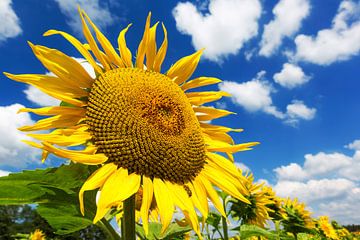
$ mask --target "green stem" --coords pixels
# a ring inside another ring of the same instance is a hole
[[[228,228],[227,224],[226,219],[223,215],[222,217],[222,221],[223,229],[224,237],[223,235],[224,240],[228,240]]]
[[[228,236],[228,228],[226,220],[226,217],[222,216],[223,234],[224,232],[223,238],[224,240],[228,240],[229,239]],[[225,215],[226,213],[226,197],[224,197],[223,200],[223,204]]]
[[[134,195],[124,201],[123,212],[124,210],[124,212],[121,224],[122,224],[122,239],[127,240],[135,240],[136,236],[135,231],[135,195]]]
[[[96,225],[102,229],[108,236],[107,240],[108,239],[115,240],[121,240],[121,239],[119,235],[113,228],[109,222],[104,218],[102,220],[97,222]]]

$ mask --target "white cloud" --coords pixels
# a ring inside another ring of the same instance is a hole
[[[229,55],[236,55],[246,42],[258,34],[258,21],[261,14],[261,4],[259,0],[210,0],[208,7],[208,14],[202,14],[192,2],[180,2],[173,10],[173,15],[176,21],[177,29],[182,33],[192,36],[192,43],[195,49],[200,49],[205,48],[204,57],[213,61],[220,62]]]
[[[316,111],[316,109],[307,107],[302,101],[297,100],[293,100],[292,103],[287,105],[286,110],[287,108],[285,123],[292,125],[296,125],[299,121],[300,120],[311,120],[315,117]]]
[[[0,169],[0,177],[7,176],[11,173],[7,171],[5,171]]]
[[[27,99],[33,103],[39,106],[56,106],[60,104],[60,101],[44,93],[37,88],[33,86],[29,85],[26,90],[24,90]],[[92,78],[95,78],[96,76],[93,68],[85,59],[81,58],[77,58],[73,57],[76,61],[78,61],[89,74]],[[49,72],[45,74],[48,75],[54,76],[54,74],[50,72]]]
[[[104,5],[105,3],[98,0],[91,0],[93,1],[85,0],[53,0],[57,2],[62,13],[68,18],[67,22],[70,27],[76,32],[82,32],[81,21],[78,12],[78,6],[80,6],[88,15],[91,19],[100,29],[110,25],[116,20],[116,17],[112,15],[108,7]]]
[[[35,123],[31,118],[29,113],[25,113],[17,114],[17,113],[20,108],[24,108],[24,106],[20,104],[14,104],[7,106],[0,106],[0,136],[2,136],[0,139],[0,166],[24,167],[31,162],[38,161],[38,157],[39,151],[25,144],[20,140],[30,139],[24,133],[20,132],[17,128],[26,125],[31,125]]]
[[[297,100],[293,100],[292,103],[287,106],[287,110],[285,113],[280,111],[273,103],[272,100],[271,95],[275,90],[265,78],[266,71],[260,71],[255,78],[249,81],[241,83],[230,81],[224,81],[221,83],[219,85],[220,90],[227,92],[231,94],[231,99],[233,103],[243,107],[246,110],[250,112],[263,112],[272,115],[277,118],[283,120],[287,124],[291,126],[296,126],[300,120],[310,120],[314,118],[317,109],[308,107],[301,101]]]
[[[244,172],[250,171],[250,168],[244,164],[240,162],[235,162],[236,167],[239,168]]]
[[[29,85],[27,89],[25,90],[24,91],[25,94],[27,99],[37,105],[42,106],[56,106],[60,104],[60,101],[44,93],[37,88],[33,86]]]
[[[295,40],[296,46],[296,51],[293,55],[293,59],[321,65],[328,65],[335,62],[347,60],[353,56],[358,55],[360,51],[360,2],[356,3],[350,0],[343,0],[340,4],[337,14],[333,19],[331,28],[325,29],[318,32],[316,36],[303,35],[298,35]]]
[[[268,57],[270,56],[278,49],[282,42],[283,38],[293,36],[300,29],[302,21],[309,15],[310,9],[310,4],[308,0],[280,0],[277,4],[273,9],[274,19],[264,26],[264,30],[260,44],[261,48],[259,52],[260,55]]]
[[[19,19],[14,11],[12,7],[12,0],[1,0],[0,3],[0,23],[1,21],[0,28],[0,42],[5,41],[6,39],[15,37],[21,34],[22,32]]]
[[[360,146],[358,146],[360,140],[356,140],[345,147],[354,150],[354,154],[351,156],[339,152],[329,153],[320,152],[316,154],[306,154],[303,167],[296,163],[291,163],[286,166],[282,166],[274,169],[277,179],[274,189],[279,196],[284,196],[297,197],[302,201],[306,202],[314,211],[315,215],[327,215],[343,224],[360,224],[360,216],[352,213],[356,212],[360,207],[360,178],[359,174],[360,170]]]
[[[282,70],[278,73],[274,74],[273,78],[275,82],[286,88],[287,88],[291,89],[299,86],[304,84],[309,81],[311,77],[306,75],[303,71],[302,68],[296,65],[289,63],[284,63],[283,66]]]
[[[229,81],[224,81],[221,83],[219,85],[220,90],[230,93],[232,96],[232,101],[236,104],[241,106],[250,112],[262,111],[269,114],[281,119],[285,118],[284,114],[277,110],[277,108],[273,105],[272,101],[271,94],[274,90],[268,82],[264,79],[265,71],[260,71],[254,79],[246,82],[240,83]]]

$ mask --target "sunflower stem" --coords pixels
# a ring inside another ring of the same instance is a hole
[[[223,237],[224,240],[228,240],[229,239],[228,236],[228,230],[227,221],[226,217],[222,216],[223,234],[224,232]],[[223,204],[225,215],[226,213],[226,196],[221,200],[223,200]]]
[[[108,239],[115,240],[121,240],[120,236],[118,234],[111,225],[104,217],[102,220],[96,223],[96,225],[102,229],[108,236],[107,240]]]
[[[123,211],[124,211],[122,222],[121,221],[122,227],[122,239],[127,240],[135,240],[136,235],[135,232],[135,195],[132,195],[132,196],[124,201]]]

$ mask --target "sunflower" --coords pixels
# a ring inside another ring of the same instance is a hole
[[[269,213],[274,211],[267,206],[274,204],[274,202],[269,196],[267,190],[263,188],[263,184],[254,183],[254,178],[252,174],[248,173],[245,176],[245,180],[244,184],[247,189],[249,193],[246,197],[249,200],[250,204],[245,203],[237,199],[231,199],[230,202],[232,203],[231,208],[231,213],[234,219],[241,219],[243,223],[248,224],[253,224],[261,227],[265,227],[266,221],[270,219]]]
[[[289,198],[285,199],[283,199],[282,203],[282,207],[286,213],[286,218],[282,219],[282,223],[286,231],[289,232],[293,233],[306,232],[315,227],[315,224],[311,216],[311,212],[305,209],[306,207],[304,203],[299,203],[297,198],[296,197],[293,201]]]
[[[248,192],[240,180],[241,176],[233,163],[233,153],[251,149],[257,142],[235,144],[228,133],[238,130],[212,124],[208,122],[230,114],[231,112],[204,105],[230,95],[221,91],[188,91],[192,89],[221,82],[218,78],[200,77],[189,80],[198,65],[203,50],[182,58],[172,65],[164,74],[160,72],[167,50],[168,44],[166,27],[162,25],[164,36],[161,46],[157,48],[156,37],[157,23],[150,25],[151,13],[147,17],[145,28],[134,62],[132,54],[127,46],[125,37],[130,25],[121,31],[118,37],[118,52],[86,14],[83,10],[79,9],[86,44],[67,33],[56,30],[48,30],[43,36],[60,35],[71,43],[93,68],[97,78],[92,78],[77,61],[58,50],[29,43],[35,55],[46,68],[55,75],[27,74],[16,75],[4,73],[8,78],[35,86],[45,93],[62,101],[61,105],[35,109],[25,108],[20,112],[29,112],[47,117],[38,121],[34,125],[21,127],[22,131],[52,130],[48,133],[28,134],[39,142],[27,142],[32,146],[43,150],[42,162],[50,153],[77,163],[100,166],[86,181],[79,192],[80,208],[84,215],[83,195],[86,190],[101,189],[94,223],[100,220],[111,209],[132,196],[141,189],[142,195],[140,214],[145,231],[147,234],[150,209],[154,202],[164,231],[171,222],[175,206],[182,210],[187,221],[198,235],[200,231],[196,209],[206,218],[209,210],[208,197],[220,213],[225,216],[224,210],[214,186],[242,201],[249,202],[244,196]],[[85,146],[81,149],[70,147]],[[218,153],[227,154],[227,158]]]
[[[320,216],[318,221],[318,225],[319,229],[324,234],[326,238],[331,239],[335,239],[333,240],[339,239],[339,238],[335,230],[329,221],[329,217],[327,216]]]
[[[45,235],[41,230],[37,229],[31,234],[30,235],[30,240],[43,240],[47,239],[45,237]]]
[[[268,208],[272,210],[273,211],[268,211],[270,218],[276,221],[277,220],[286,219],[286,214],[285,210],[281,207],[281,198],[279,198],[270,186],[264,186],[263,185],[262,190],[270,201],[271,201],[271,203],[266,205]]]

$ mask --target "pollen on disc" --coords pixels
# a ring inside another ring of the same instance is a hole
[[[160,73],[133,68],[122,68],[109,71],[98,77],[95,81],[89,95],[86,119],[93,142],[98,147],[98,153],[103,153],[108,156],[110,162],[114,162],[119,166],[127,169],[132,172],[153,178],[155,177],[175,183],[185,183],[194,179],[205,165],[205,145],[200,126],[191,105],[183,91],[168,77]]]

